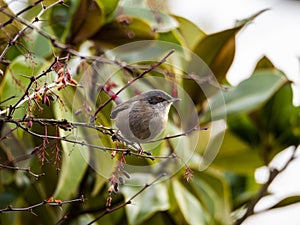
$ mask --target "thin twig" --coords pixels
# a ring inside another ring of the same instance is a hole
[[[275,168],[269,168],[269,176],[268,180],[264,183],[256,196],[248,205],[245,213],[241,218],[237,219],[234,223],[234,225],[239,225],[243,223],[248,217],[255,214],[254,208],[260,200],[268,194],[268,189],[269,187],[277,176],[287,168],[288,166],[295,158],[297,147],[294,146],[293,152],[289,159],[286,162],[283,167],[279,170]]]
[[[28,173],[30,175],[34,177],[38,180],[40,177],[45,175],[45,173],[39,174],[34,173],[29,169],[31,168],[26,168],[16,167],[5,165],[0,163],[0,169],[4,168],[7,169],[19,171],[24,171]]]
[[[113,208],[108,208],[92,221],[87,224],[88,225],[90,225],[97,221],[106,215],[118,210],[132,203],[132,199],[133,200],[138,196],[144,191],[155,183],[163,177],[166,176],[166,173],[163,173],[151,182],[149,184],[145,184],[145,186],[139,191],[134,195],[126,201],[123,203]]]
[[[114,99],[115,96],[117,96],[123,91],[139,79],[143,77],[145,75],[152,71],[156,68],[158,67],[166,61],[168,57],[176,51],[173,48],[171,51],[170,50],[166,56],[165,56],[159,61],[152,65],[147,69],[145,70],[136,77],[130,81],[125,84],[118,92],[116,92],[114,97],[113,96],[111,97],[104,103],[98,107],[93,116],[95,119],[96,117],[96,115],[108,104]]]
[[[32,214],[37,215],[33,212],[33,208],[34,209],[41,206],[45,205],[54,206],[61,206],[65,204],[68,204],[76,202],[84,202],[85,200],[84,196],[79,197],[81,198],[69,200],[64,201],[58,200],[45,200],[39,203],[26,207],[19,208],[15,208],[11,206],[6,207],[8,208],[0,209],[0,213],[7,212],[11,212],[20,211],[34,213]]]
[[[195,131],[206,130],[209,128],[201,128],[197,126],[197,127],[192,128],[189,130],[183,133],[177,134],[176,135],[168,136],[161,138],[149,141],[144,142],[146,143],[151,143],[160,141],[167,140],[183,136],[186,136]]]

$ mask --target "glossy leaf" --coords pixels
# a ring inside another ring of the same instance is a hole
[[[293,95],[292,88],[290,83],[286,83],[283,87],[281,87],[277,93],[267,103],[262,110],[261,115],[261,123],[265,128],[266,132],[267,132],[272,136],[274,141],[273,146],[279,146],[283,149],[292,145],[297,146],[300,144],[300,106],[297,107],[293,105]]]
[[[232,63],[234,57],[235,51],[235,37],[238,32],[246,25],[250,22],[254,20],[258,16],[266,10],[262,10],[248,18],[242,20],[238,23],[236,27],[216,33],[207,36],[199,41],[194,50],[194,51],[210,68],[216,77],[219,82],[224,82],[226,79],[226,74]]]
[[[57,186],[54,194],[52,195],[57,199],[67,199],[75,196],[77,189],[86,170],[88,166],[89,158],[89,153],[88,148],[77,144],[77,145],[67,142],[63,141],[61,142],[63,153],[62,157],[61,170]],[[69,107],[69,111],[65,111],[57,104],[55,104],[54,107],[55,118],[59,120],[62,119],[66,119],[72,122],[73,115],[72,106],[73,98],[70,98],[70,96],[74,96],[74,94],[70,95],[70,89],[68,90],[63,89],[60,93],[65,94],[60,98],[64,101],[65,107]],[[75,139],[84,137],[84,134],[82,134],[80,129],[71,131],[66,131],[60,128],[59,133],[61,137],[67,137],[70,139]]]
[[[289,206],[295,204],[300,203],[300,195],[295,195],[293,196],[289,196],[281,200],[276,204],[269,209],[273,209]]]
[[[216,119],[224,117],[223,101],[225,101],[226,109],[226,113],[227,117],[229,117],[243,113],[247,113],[255,109],[260,106],[268,100],[281,87],[288,81],[281,73],[267,70],[268,71],[261,71],[257,72],[247,79],[242,82],[236,86],[223,91],[212,97],[209,103],[210,109],[206,109],[203,115],[202,121],[207,123],[210,119],[210,112],[213,112],[214,118]]]
[[[175,197],[176,195],[176,200],[179,208],[185,219],[188,224],[195,225],[199,225],[208,224],[206,220],[206,216],[205,215],[204,210],[197,198],[190,193],[181,183],[176,180],[175,179],[172,183],[174,194]]]
[[[101,7],[102,5],[100,0],[95,1],[87,0],[82,0],[84,1],[80,1],[80,4],[78,9],[74,15],[73,18],[72,25],[72,29],[71,42],[76,44],[81,42],[84,40],[88,39],[94,35],[100,28],[103,23],[104,17],[104,13],[102,8]]]
[[[183,37],[187,46],[190,48],[188,49],[194,49],[197,43],[201,42],[199,41],[206,37],[206,34],[196,25],[190,21],[184,18],[179,16],[175,16],[175,19],[178,21],[179,25],[178,30]]]
[[[171,16],[161,11],[157,11],[157,13],[154,13],[151,9],[147,8],[131,7],[124,7],[123,11],[123,15],[132,17],[141,18],[151,25],[153,31],[160,32],[167,32],[177,28],[178,24],[176,20]]]
[[[150,40],[155,39],[157,34],[153,31],[149,23],[144,20],[140,18],[124,16],[116,18],[114,21],[103,26],[96,35],[94,35],[92,39],[97,42],[111,46],[115,46],[124,44],[130,42],[142,40]]]
[[[115,11],[118,5],[119,1],[120,0],[101,0],[102,5],[105,13],[106,15],[106,16],[114,12],[114,9]]]
[[[137,224],[141,224],[145,220],[149,218],[159,211],[166,211],[169,207],[169,203],[168,199],[167,186],[163,183],[155,183],[144,191],[133,200],[131,205],[126,206],[126,212],[129,224],[132,225]],[[121,190],[125,196],[125,200],[129,199],[139,191],[141,190],[142,186],[139,185],[137,186],[130,185],[131,181],[133,183],[137,181],[139,183],[144,183],[145,184],[151,182],[151,180],[156,179],[151,176],[146,176],[146,174],[134,174],[127,183]]]
[[[235,36],[237,32],[242,28],[240,27],[234,28],[210,35],[200,40],[200,41],[195,47],[194,51],[210,68],[216,77],[219,82],[224,82],[225,80],[226,74],[232,63],[234,57],[235,51]]]
[[[230,131],[226,131],[226,133],[221,146],[218,153],[216,157],[212,162],[212,166],[222,170],[227,170],[242,174],[249,174],[253,173],[256,169],[264,164],[260,157],[258,150],[253,147],[247,143],[243,141],[237,137],[232,133]],[[214,138],[218,139],[220,135],[216,135]]]
[[[271,61],[265,56],[263,56],[257,63],[256,67],[254,71],[260,70],[263,69],[275,69],[275,67]]]

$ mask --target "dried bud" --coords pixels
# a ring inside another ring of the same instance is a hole
[[[111,206],[112,198],[110,195],[106,200],[106,207],[110,207]]]
[[[108,192],[111,193],[114,191],[114,185],[110,185],[108,189]]]
[[[119,187],[118,183],[114,183],[114,191],[117,192],[118,192],[119,188]]]

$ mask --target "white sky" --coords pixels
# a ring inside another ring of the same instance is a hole
[[[300,42],[300,1],[292,0],[218,0],[168,0],[171,12],[175,14],[180,15],[194,22],[207,33],[214,33],[234,26],[236,20],[244,19],[263,9],[270,8],[270,10],[264,13],[255,19],[253,23],[248,26],[238,34],[236,44],[236,56],[233,64],[228,74],[228,79],[232,84],[236,84],[250,75],[255,65],[259,58],[265,55],[280,69],[284,71],[291,80],[295,82],[294,89],[295,104],[300,104]],[[296,159],[290,165],[285,172],[278,177],[270,187],[270,191],[275,193],[275,196],[266,198],[258,204],[258,209],[262,209],[267,206],[286,196],[294,194],[300,195],[300,181],[299,177],[300,165],[300,160]],[[295,225],[299,225],[300,217],[300,204],[278,210],[274,210],[251,217],[244,222],[243,225],[250,225],[265,224],[280,225],[284,224]],[[281,165],[288,156],[291,151],[287,150],[277,157],[273,165]],[[264,170],[260,169],[257,173],[259,178],[263,177]]]

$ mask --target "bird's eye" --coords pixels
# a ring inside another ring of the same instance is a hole
[[[154,96],[156,97],[152,97],[148,99],[148,102],[151,104],[156,104],[164,101],[164,98],[161,96]]]
[[[158,96],[157,99],[158,102],[161,102],[165,100],[160,96]]]

